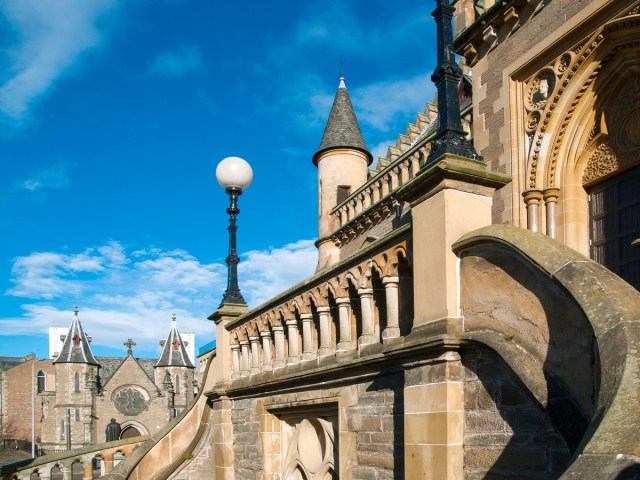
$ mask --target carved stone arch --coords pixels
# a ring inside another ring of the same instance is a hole
[[[303,292],[303,294],[296,296],[291,302],[291,309],[292,313],[300,315],[301,314],[310,313],[310,304],[307,296]]]
[[[335,298],[339,298],[346,297],[348,288],[348,282],[345,276],[341,274],[341,275],[335,277],[328,280],[327,283],[332,290]]]
[[[234,345],[239,345],[241,339],[240,338],[239,332],[237,328],[236,330],[232,331],[230,335],[231,339],[231,344]]]
[[[239,342],[244,342],[248,341],[249,335],[249,333],[246,325],[242,326],[236,330],[238,337]]]

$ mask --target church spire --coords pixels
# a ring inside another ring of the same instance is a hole
[[[64,339],[63,345],[60,354],[53,363],[81,363],[93,365],[99,365],[91,350],[88,339],[84,332],[80,322],[78,313],[79,311],[77,305],[74,308],[74,316],[70,327],[68,333]]]
[[[174,313],[172,317],[172,324],[167,339],[162,344],[162,352],[155,367],[181,367],[194,368],[187,354],[185,343],[183,342],[176,325],[176,317]]]
[[[346,148],[358,150],[364,153],[368,160],[368,165],[371,165],[373,159],[371,154],[367,149],[344,81],[344,77],[340,77],[340,82],[325,129],[321,143],[317,151],[313,157],[313,163],[317,166],[319,156],[328,150],[338,148]]]

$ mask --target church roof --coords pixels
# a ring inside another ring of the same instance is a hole
[[[53,363],[81,363],[93,365],[99,365],[91,350],[88,339],[84,332],[78,316],[77,306],[74,311],[74,316],[68,333],[64,339],[63,345],[60,353]]]
[[[366,154],[368,159],[368,166],[372,163],[373,158],[366,146],[343,78],[341,76],[339,87],[336,93],[327,124],[319,147],[313,158],[313,163],[317,165],[317,159],[321,153],[334,148],[349,148],[359,150]]]
[[[155,366],[158,367],[183,367],[194,368],[194,367],[189,358],[183,341],[182,340],[176,325],[175,316],[174,316],[168,336],[166,341],[164,342],[161,354]]]

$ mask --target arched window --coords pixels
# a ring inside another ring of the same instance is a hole
[[[78,421],[80,420],[80,409],[75,409],[75,420]]]
[[[78,372],[76,372],[75,375],[74,380],[75,388],[75,392],[80,392],[80,376]]]
[[[46,387],[46,376],[44,372],[45,371],[40,370],[37,375],[37,393],[41,393],[45,391]]]
[[[180,392],[180,377],[181,376],[177,375],[175,377],[175,394],[179,394]]]

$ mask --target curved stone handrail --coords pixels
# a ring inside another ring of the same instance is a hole
[[[550,278],[559,283],[581,308],[593,328],[600,365],[601,383],[598,389],[595,409],[587,429],[562,479],[587,478],[632,478],[623,475],[636,474],[640,460],[640,414],[637,407],[640,401],[640,392],[638,385],[640,374],[639,350],[640,346],[640,294],[632,287],[607,269],[567,247],[545,236],[507,225],[493,225],[472,232],[459,239],[452,247],[457,256],[462,256],[466,250],[483,245],[500,247],[514,251]]]
[[[176,421],[171,423],[154,435],[139,448],[121,462],[111,473],[100,478],[111,480],[142,479],[165,479],[182,464],[197,445],[207,427],[210,416],[211,408],[204,394],[210,366],[213,362],[209,360],[203,374],[203,383],[197,396],[191,407],[183,412]]]

